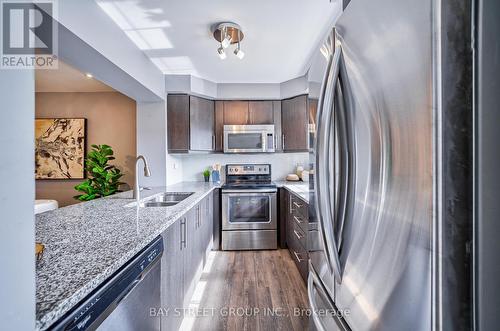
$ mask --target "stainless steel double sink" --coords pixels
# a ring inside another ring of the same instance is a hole
[[[139,202],[139,207],[168,207],[176,205],[190,196],[194,194],[194,192],[167,192],[159,194],[144,199]]]

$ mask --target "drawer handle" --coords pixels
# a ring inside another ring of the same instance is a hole
[[[294,204],[296,208],[300,208],[304,205],[300,204],[296,203],[298,202],[293,202],[293,204]]]
[[[295,230],[294,231],[293,229],[294,233],[299,240],[304,238],[306,236],[302,235]]]
[[[293,251],[293,252],[298,262],[302,262],[306,260],[302,258],[301,259],[298,253],[294,250]]]
[[[294,216],[293,217],[298,224],[302,224],[305,222],[303,221],[299,218],[300,217]]]

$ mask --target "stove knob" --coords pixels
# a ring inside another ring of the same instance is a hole
[[[238,172],[238,168],[237,168],[233,170],[236,172]]]

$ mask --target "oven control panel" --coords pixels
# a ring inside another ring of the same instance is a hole
[[[269,164],[240,164],[238,165],[228,165],[226,166],[227,174],[230,175],[270,175],[271,173],[271,168]]]

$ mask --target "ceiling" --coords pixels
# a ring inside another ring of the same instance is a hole
[[[166,74],[189,74],[220,83],[279,83],[305,74],[312,53],[340,12],[340,1],[331,3],[327,0],[211,0],[95,0],[99,5],[146,55]],[[222,21],[231,21],[240,24],[245,36],[241,44],[246,56],[241,60],[232,54],[233,46],[226,50],[227,58],[222,61],[218,56],[216,50],[219,44],[213,39],[211,29],[214,24]]]
[[[43,69],[39,69],[35,70],[35,91],[38,92],[108,92],[112,91],[115,92],[115,90],[107,85],[93,78],[88,78],[85,74],[60,60],[58,62],[58,69],[51,70]]]

